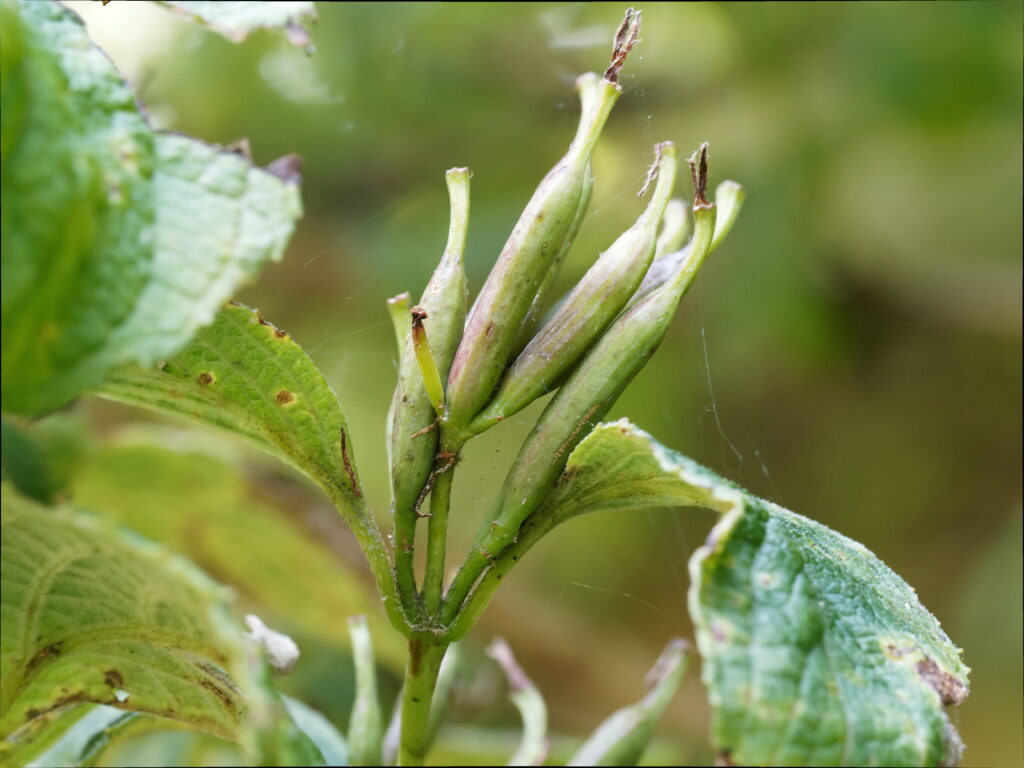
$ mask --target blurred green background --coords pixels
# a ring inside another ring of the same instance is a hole
[[[1022,3],[948,2],[936,4],[649,4],[639,45],[622,73],[624,91],[594,158],[595,200],[561,280],[563,288],[636,217],[645,202],[636,198],[656,142],[672,138],[686,152],[708,139],[713,183],[732,177],[748,187],[747,205],[729,240],[704,269],[663,346],[609,416],[627,416],[660,440],[758,493],[860,540],[913,585],[973,666],[971,697],[955,716],[967,746],[966,766],[1022,763],[1021,462],[1021,205]],[[465,164],[474,170],[467,268],[472,288],[478,288],[533,188],[570,142],[578,112],[573,86],[576,74],[606,65],[610,38],[625,9],[621,4],[322,4],[311,57],[278,34],[259,32],[239,46],[150,4],[70,3],[136,88],[156,125],[224,144],[247,136],[261,165],[291,151],[304,156],[304,216],[285,258],[240,296],[306,347],[338,393],[355,437],[359,467],[375,510],[387,509],[384,424],[397,362],[384,299],[406,289],[418,295],[440,255],[448,228],[444,169]],[[685,605],[686,561],[713,522],[709,512],[653,510],[647,513],[583,517],[557,531],[517,570],[471,638],[479,647],[493,634],[504,634],[548,698],[554,730],[578,736],[642,691],[642,675],[671,635],[693,636]],[[452,548],[461,552],[538,409],[534,407],[473,444],[456,482]],[[280,506],[346,560],[353,547],[322,499],[265,461],[246,459],[232,503]],[[696,669],[660,729],[667,761],[707,761],[707,709]],[[332,643],[310,641],[291,690],[339,718],[350,704],[350,670],[332,660]],[[454,717],[459,726],[515,724],[496,677],[487,671],[460,696]],[[90,400],[80,407],[95,434],[124,443],[124,427],[146,415]],[[329,575],[291,574],[309,585],[310,621],[331,621]],[[79,483],[80,498],[98,503],[115,448],[107,448]],[[200,480],[186,468],[174,483],[185,507]]]

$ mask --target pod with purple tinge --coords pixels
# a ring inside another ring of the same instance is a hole
[[[562,265],[586,217],[593,190],[594,178],[589,165],[584,178],[583,189],[579,204],[565,239],[549,270],[543,279],[524,320],[512,354],[518,354],[532,338],[545,304]],[[576,84],[581,104],[581,114],[587,113],[596,96],[600,79],[595,73],[586,73],[578,78]]]
[[[577,213],[589,173],[590,159],[605,122],[622,90],[617,83],[602,78],[598,85],[589,109],[582,115],[578,132],[567,154],[556,164],[539,185],[512,232],[472,309],[449,376],[447,391],[447,426],[450,434],[457,436],[489,399],[507,363],[528,312],[544,279],[561,250]]]
[[[553,488],[571,452],[604,416],[623,390],[651,357],[663,339],[680,300],[692,283],[710,248],[715,228],[715,207],[704,198],[706,167],[703,147],[699,171],[695,170],[694,235],[689,257],[666,282],[619,316],[557,392],[527,438],[503,485],[495,504],[481,527],[472,551],[453,583],[446,606],[446,620],[454,616],[468,592],[490,561],[516,540],[520,526],[540,505]]]
[[[620,312],[641,282],[655,254],[658,228],[674,186],[677,166],[677,149],[670,141],[657,145],[657,184],[651,201],[633,226],[621,235],[596,261],[560,306],[558,310],[523,350],[505,376],[495,398],[470,424],[470,431],[476,435],[501,420],[518,412],[538,397],[554,388],[563,375],[571,369]]]

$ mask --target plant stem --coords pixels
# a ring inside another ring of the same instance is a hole
[[[477,622],[489,603],[492,596],[507,574],[538,541],[556,525],[558,521],[540,515],[538,522],[528,521],[521,530],[518,539],[496,558],[491,563],[472,593],[446,623],[449,625],[445,637],[446,642],[454,642],[465,635]],[[454,583],[447,599],[451,600],[455,585]],[[453,603],[447,603],[446,608],[450,607]]]
[[[443,587],[447,528],[450,498],[455,458],[445,459],[449,463],[446,469],[442,467],[435,479],[431,494],[431,501],[428,531],[427,557],[423,589],[425,607],[428,616],[437,616],[440,610]]]
[[[402,696],[401,735],[398,764],[402,766],[414,766],[423,765],[430,740],[430,715],[433,696],[441,663],[447,648],[448,642],[431,643],[419,638],[410,638],[409,643],[409,653]]]
[[[332,484],[323,484],[324,489],[328,492],[335,506],[341,513],[353,532],[368,562],[387,615],[391,623],[398,631],[407,636],[413,632],[414,617],[406,615],[399,597],[395,576],[383,537],[372,513],[369,509],[361,492],[355,493],[341,491]]]

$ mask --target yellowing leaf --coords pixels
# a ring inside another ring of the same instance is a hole
[[[227,738],[238,738],[247,707],[236,682],[240,661],[238,640],[224,618],[221,592],[194,568],[150,543],[132,537],[88,515],[66,508],[43,508],[5,488],[2,505],[3,552],[0,639],[0,732],[7,748],[18,741],[18,729],[49,713],[82,702],[100,703],[121,709],[158,715]]]

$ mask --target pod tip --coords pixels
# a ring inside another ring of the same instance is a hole
[[[627,9],[623,20],[616,32],[613,45],[613,51],[610,64],[604,74],[604,79],[614,84],[618,84],[618,75],[629,53],[637,41],[642,13],[631,7]]]
[[[411,297],[410,293],[407,291],[390,298],[386,300],[389,306],[394,306],[403,304],[408,302]]]
[[[707,158],[708,142],[703,142],[698,150],[691,155],[689,159],[695,195],[694,202],[694,209],[705,209],[713,206],[706,198],[708,175]]]
[[[656,177],[664,154],[668,154],[674,157],[676,152],[676,147],[673,141],[666,141],[655,144],[655,156],[651,165],[648,169],[646,177],[642,187],[637,194],[638,197],[643,197]]]

